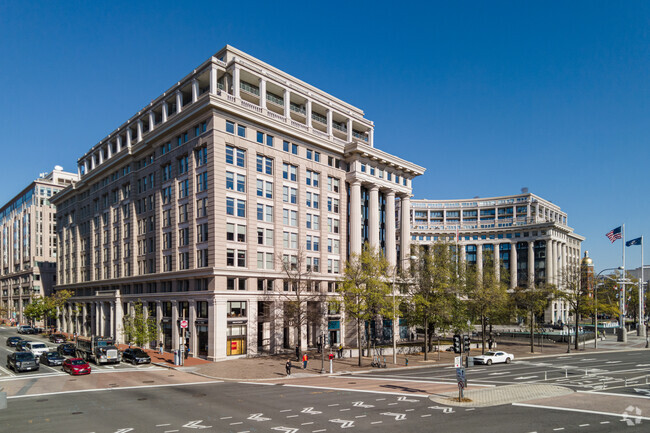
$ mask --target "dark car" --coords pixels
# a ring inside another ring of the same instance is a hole
[[[52,342],[59,344],[61,343],[65,343],[66,341],[66,336],[62,334],[53,334],[49,336],[49,341]]]
[[[8,337],[6,341],[6,345],[9,347],[14,347],[16,346],[18,342],[24,340],[20,337],[16,336],[10,336],[12,337]]]
[[[24,340],[20,340],[15,344],[16,351],[20,352],[27,351],[27,347],[25,346],[31,341]]]
[[[91,368],[89,364],[80,358],[72,358],[66,359],[63,363],[63,371],[68,373],[72,375],[90,374]]]
[[[17,332],[20,334],[34,334],[36,333],[35,329],[28,325],[20,325],[18,328]]]
[[[44,353],[40,357],[40,362],[49,366],[53,366],[62,365],[66,358],[61,355],[56,351],[49,351]]]
[[[76,352],[76,348],[74,344],[70,343],[63,343],[65,344],[60,344],[57,348],[58,353],[64,356],[75,356]]]
[[[8,355],[6,365],[8,369],[11,369],[17,372],[39,370],[39,363],[37,358],[30,352],[15,352]]]
[[[141,349],[137,348],[130,348],[123,351],[122,356],[122,361],[126,362],[130,362],[134,365],[151,363],[151,359],[149,355]]]

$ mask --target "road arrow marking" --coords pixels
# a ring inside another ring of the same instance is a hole
[[[513,379],[516,380],[526,380],[531,379],[539,377],[535,375],[536,376],[521,376]]]
[[[182,426],[186,428],[201,429],[211,428],[213,426],[198,425],[204,420],[194,420],[196,421],[192,421]]]
[[[286,427],[282,426],[277,426],[279,427],[273,427],[271,430],[279,431],[287,433],[295,433],[299,430],[295,428]]]
[[[259,422],[271,420],[270,418],[262,417],[263,413],[257,413],[253,414],[249,414],[251,415],[246,419],[257,421]]]
[[[337,419],[329,420],[329,421],[335,423],[339,423],[341,424],[341,428],[347,428],[354,427],[354,421],[345,420]]]
[[[395,419],[395,421],[400,421],[406,419],[406,415],[404,414],[388,412],[383,412],[385,413],[380,413],[380,415],[384,415],[394,417]]]
[[[320,414],[323,412],[319,411],[314,411],[313,409],[315,408],[311,407],[305,407],[307,408],[303,408],[303,411],[302,409],[301,413],[312,414]]]
[[[454,413],[454,412],[453,408],[449,407],[433,406],[427,407],[431,409],[442,410],[443,412],[444,413]]]
[[[371,408],[375,406],[373,405],[367,405],[362,401],[355,401],[357,402],[353,402],[353,406],[357,407],[366,408]]]
[[[410,399],[405,396],[400,396],[398,399],[398,401],[418,402],[420,401],[416,399]]]

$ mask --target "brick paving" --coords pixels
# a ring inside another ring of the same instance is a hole
[[[469,389],[464,392],[464,397],[472,401],[464,402],[460,402],[453,400],[458,398],[458,391],[453,392],[449,392],[444,395],[432,395],[428,398],[437,403],[454,406],[467,407],[484,407],[500,405],[539,399],[553,398],[570,394],[574,394],[573,390],[560,386],[545,384],[516,384],[480,389]]]

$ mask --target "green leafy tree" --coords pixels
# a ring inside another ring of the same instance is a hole
[[[537,285],[531,283],[524,287],[516,287],[512,294],[515,305],[519,311],[524,314],[527,318],[530,331],[530,345],[531,353],[534,353],[534,340],[536,316],[543,314],[550,301],[551,298],[555,291],[555,287],[550,285],[544,284]]]
[[[579,267],[575,266],[567,266],[560,270],[560,279],[561,283],[559,289],[555,291],[555,296],[560,299],[564,300],[568,304],[570,315],[573,315],[576,334],[574,349],[578,350],[579,345],[578,332],[581,316],[590,314],[592,310],[590,295],[586,290],[585,285],[581,284],[581,271]]]
[[[158,332],[158,327],[155,318],[146,316],[141,301],[138,301],[134,304],[133,313],[123,316],[123,322],[124,328],[123,333],[127,341],[133,341],[137,346],[142,347],[148,342],[157,338]]]
[[[367,321],[373,320],[380,316],[393,319],[393,310],[391,286],[389,282],[392,274],[389,263],[383,255],[366,244],[361,254],[352,254],[349,260],[346,264],[342,278],[340,282],[339,291],[346,315],[356,322],[357,347],[359,348],[358,365],[362,365],[361,345],[362,347],[361,331],[362,325]],[[368,350],[370,347],[370,338],[367,342]]]
[[[427,360],[435,331],[444,332],[451,329],[465,329],[467,316],[466,306],[462,301],[460,295],[464,286],[462,266],[457,263],[454,246],[446,242],[436,242],[428,248],[422,246],[415,249],[409,269],[405,278],[410,280],[406,290],[408,294],[406,312],[409,322],[423,327],[425,335],[424,359]]]
[[[28,305],[24,307],[23,311],[23,315],[29,319],[31,324],[40,318],[44,318],[46,314],[47,304],[46,299],[38,297],[40,298],[34,298]]]
[[[496,319],[508,301],[507,287],[505,283],[502,283],[495,270],[495,265],[492,254],[487,252],[483,259],[483,263],[482,272],[479,273],[476,266],[471,266],[467,274],[467,293],[469,301],[469,306],[474,318],[480,322],[482,333],[482,353],[485,353],[486,339],[486,327],[488,318]],[[504,268],[501,272],[506,272]]]

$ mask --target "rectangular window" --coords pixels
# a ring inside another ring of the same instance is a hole
[[[197,218],[206,217],[207,213],[208,197],[197,200]]]
[[[244,150],[227,145],[226,148],[226,163],[228,164],[235,165],[239,167],[245,167],[245,150]]]
[[[226,189],[229,190],[234,190],[234,176],[235,176],[233,172],[228,172],[227,170],[226,175]]]
[[[188,196],[189,194],[189,182],[186,178],[185,180],[179,182],[179,198],[184,198]]]
[[[265,156],[258,154],[257,159],[256,166],[257,172],[266,174],[271,175],[273,174],[273,160]]]
[[[264,133],[258,131],[257,134],[257,142],[263,144],[264,142]]]
[[[233,122],[226,120],[226,132],[229,133],[234,134],[235,126],[234,122]]]
[[[240,217],[245,217],[246,215],[245,208],[246,210],[246,204],[245,200],[243,200],[237,199],[237,216]]]
[[[195,156],[196,166],[198,167],[207,164],[207,149],[208,148],[205,147],[195,150]]]
[[[178,171],[179,175],[186,173],[188,170],[188,159],[187,155],[184,156],[178,159]]]
[[[316,187],[320,186],[319,185],[319,173],[309,170],[307,170],[306,175],[306,185]]]
[[[297,200],[297,189],[295,188],[290,187],[286,186],[283,186],[283,201],[287,203],[296,204]]]
[[[338,193],[339,191],[339,180],[338,178],[328,177],[328,191]]]
[[[207,191],[208,187],[208,174],[209,173],[205,172],[197,175],[197,192],[200,192]]]
[[[297,167],[286,163],[283,163],[283,179],[289,180],[294,182],[297,181]]]

